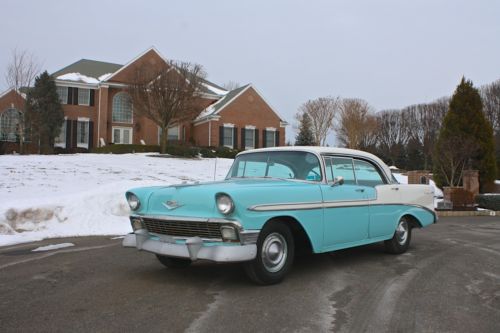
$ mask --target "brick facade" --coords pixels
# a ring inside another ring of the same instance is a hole
[[[83,146],[78,135],[86,131],[81,129],[83,123],[88,122],[88,144],[85,148],[89,149],[113,142],[113,128],[118,128],[117,131],[125,130],[132,135],[131,143],[154,145],[158,144],[159,131],[157,125],[149,119],[133,115],[131,123],[123,123],[113,122],[113,98],[119,93],[124,91],[127,85],[132,79],[138,66],[148,66],[152,68],[165,66],[166,62],[162,56],[155,49],[151,49],[124,66],[114,64],[117,69],[107,79],[91,81],[73,81],[54,74],[57,86],[68,90],[69,97],[66,103],[61,103],[66,120],[66,140],[64,149],[73,149]],[[241,141],[241,130],[248,126],[254,126],[259,134],[258,147],[263,147],[263,134],[266,129],[272,128],[276,129],[277,144],[284,145],[285,141],[285,123],[272,109],[255,89],[251,86],[225,107],[215,118],[209,122],[198,123],[194,121],[187,121],[179,124],[179,140],[192,143],[199,146],[220,146],[220,126],[233,123],[238,141]],[[0,97],[0,114],[8,108],[15,102],[19,105],[24,105],[24,100],[18,101],[20,95],[12,91]],[[205,93],[199,98],[200,112],[222,99],[224,95]],[[82,89],[90,89],[90,105],[78,105],[78,93]],[[55,73],[68,73],[67,68],[74,66],[77,62]],[[235,148],[241,149],[245,147],[239,142]],[[93,62],[83,59],[79,62]]]

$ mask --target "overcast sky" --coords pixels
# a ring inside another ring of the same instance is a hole
[[[298,107],[306,100],[324,96],[356,97],[365,99],[377,110],[402,107],[421,102],[429,102],[439,97],[451,94],[463,74],[478,86],[500,79],[500,0],[452,0],[314,1],[269,0],[235,1],[130,1],[88,0],[84,1],[0,0],[2,16],[0,23],[1,38],[0,71],[4,73],[14,48],[28,50],[36,55],[50,73],[83,58],[124,64],[151,46],[155,46],[166,58],[194,62],[203,65],[208,74],[208,79],[220,85],[232,80],[241,84],[253,83],[271,105],[292,125]],[[294,141],[293,125],[287,127],[287,139]],[[7,88],[2,74],[0,82],[0,91]]]

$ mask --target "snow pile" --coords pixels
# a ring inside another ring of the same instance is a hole
[[[78,73],[68,73],[57,77],[57,79],[62,80],[72,81],[81,82],[92,84],[96,84],[100,81],[95,78],[91,77]]]
[[[115,73],[106,73],[106,74],[99,76],[98,80],[102,82],[103,81],[107,80],[108,78],[114,74]]]
[[[82,82],[90,84],[97,84],[108,79],[109,77],[113,75],[113,73],[107,73],[102,75],[97,78],[92,77],[84,75],[85,74],[75,73],[68,73],[57,77],[57,79],[62,80],[80,82]]]
[[[73,243],[60,243],[62,244],[57,244],[44,246],[36,248],[37,249],[32,250],[32,252],[38,252],[54,250],[63,248],[75,246],[74,245]]]
[[[218,95],[225,95],[229,92],[227,90],[218,88],[206,83],[202,83],[204,87],[205,87],[214,93]]]
[[[201,119],[212,114],[215,110],[213,104],[209,106],[200,113],[196,119]]]
[[[149,157],[145,154],[114,155],[110,154],[77,154],[75,155],[41,156],[35,155],[4,155],[0,157],[0,190],[2,197],[0,204],[0,246],[39,240],[46,238],[95,235],[122,235],[131,231],[128,219],[129,209],[123,193],[134,187],[160,185],[214,180],[215,159],[185,159]],[[232,162],[230,159],[217,159],[217,168],[216,179],[223,179],[227,173]]]

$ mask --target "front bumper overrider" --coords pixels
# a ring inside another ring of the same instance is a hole
[[[206,243],[199,236],[186,238],[181,241],[168,237],[157,237],[151,234],[145,229],[138,229],[133,233],[126,235],[122,243],[123,247],[134,247],[140,250],[171,257],[184,258],[189,259],[193,261],[201,259],[217,262],[239,262],[252,260],[256,257],[257,251],[256,243],[247,244],[233,243]]]

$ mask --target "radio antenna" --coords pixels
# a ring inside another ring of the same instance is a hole
[[[213,179],[215,182],[216,178],[217,164],[217,156],[215,159],[215,163],[214,174]]]

